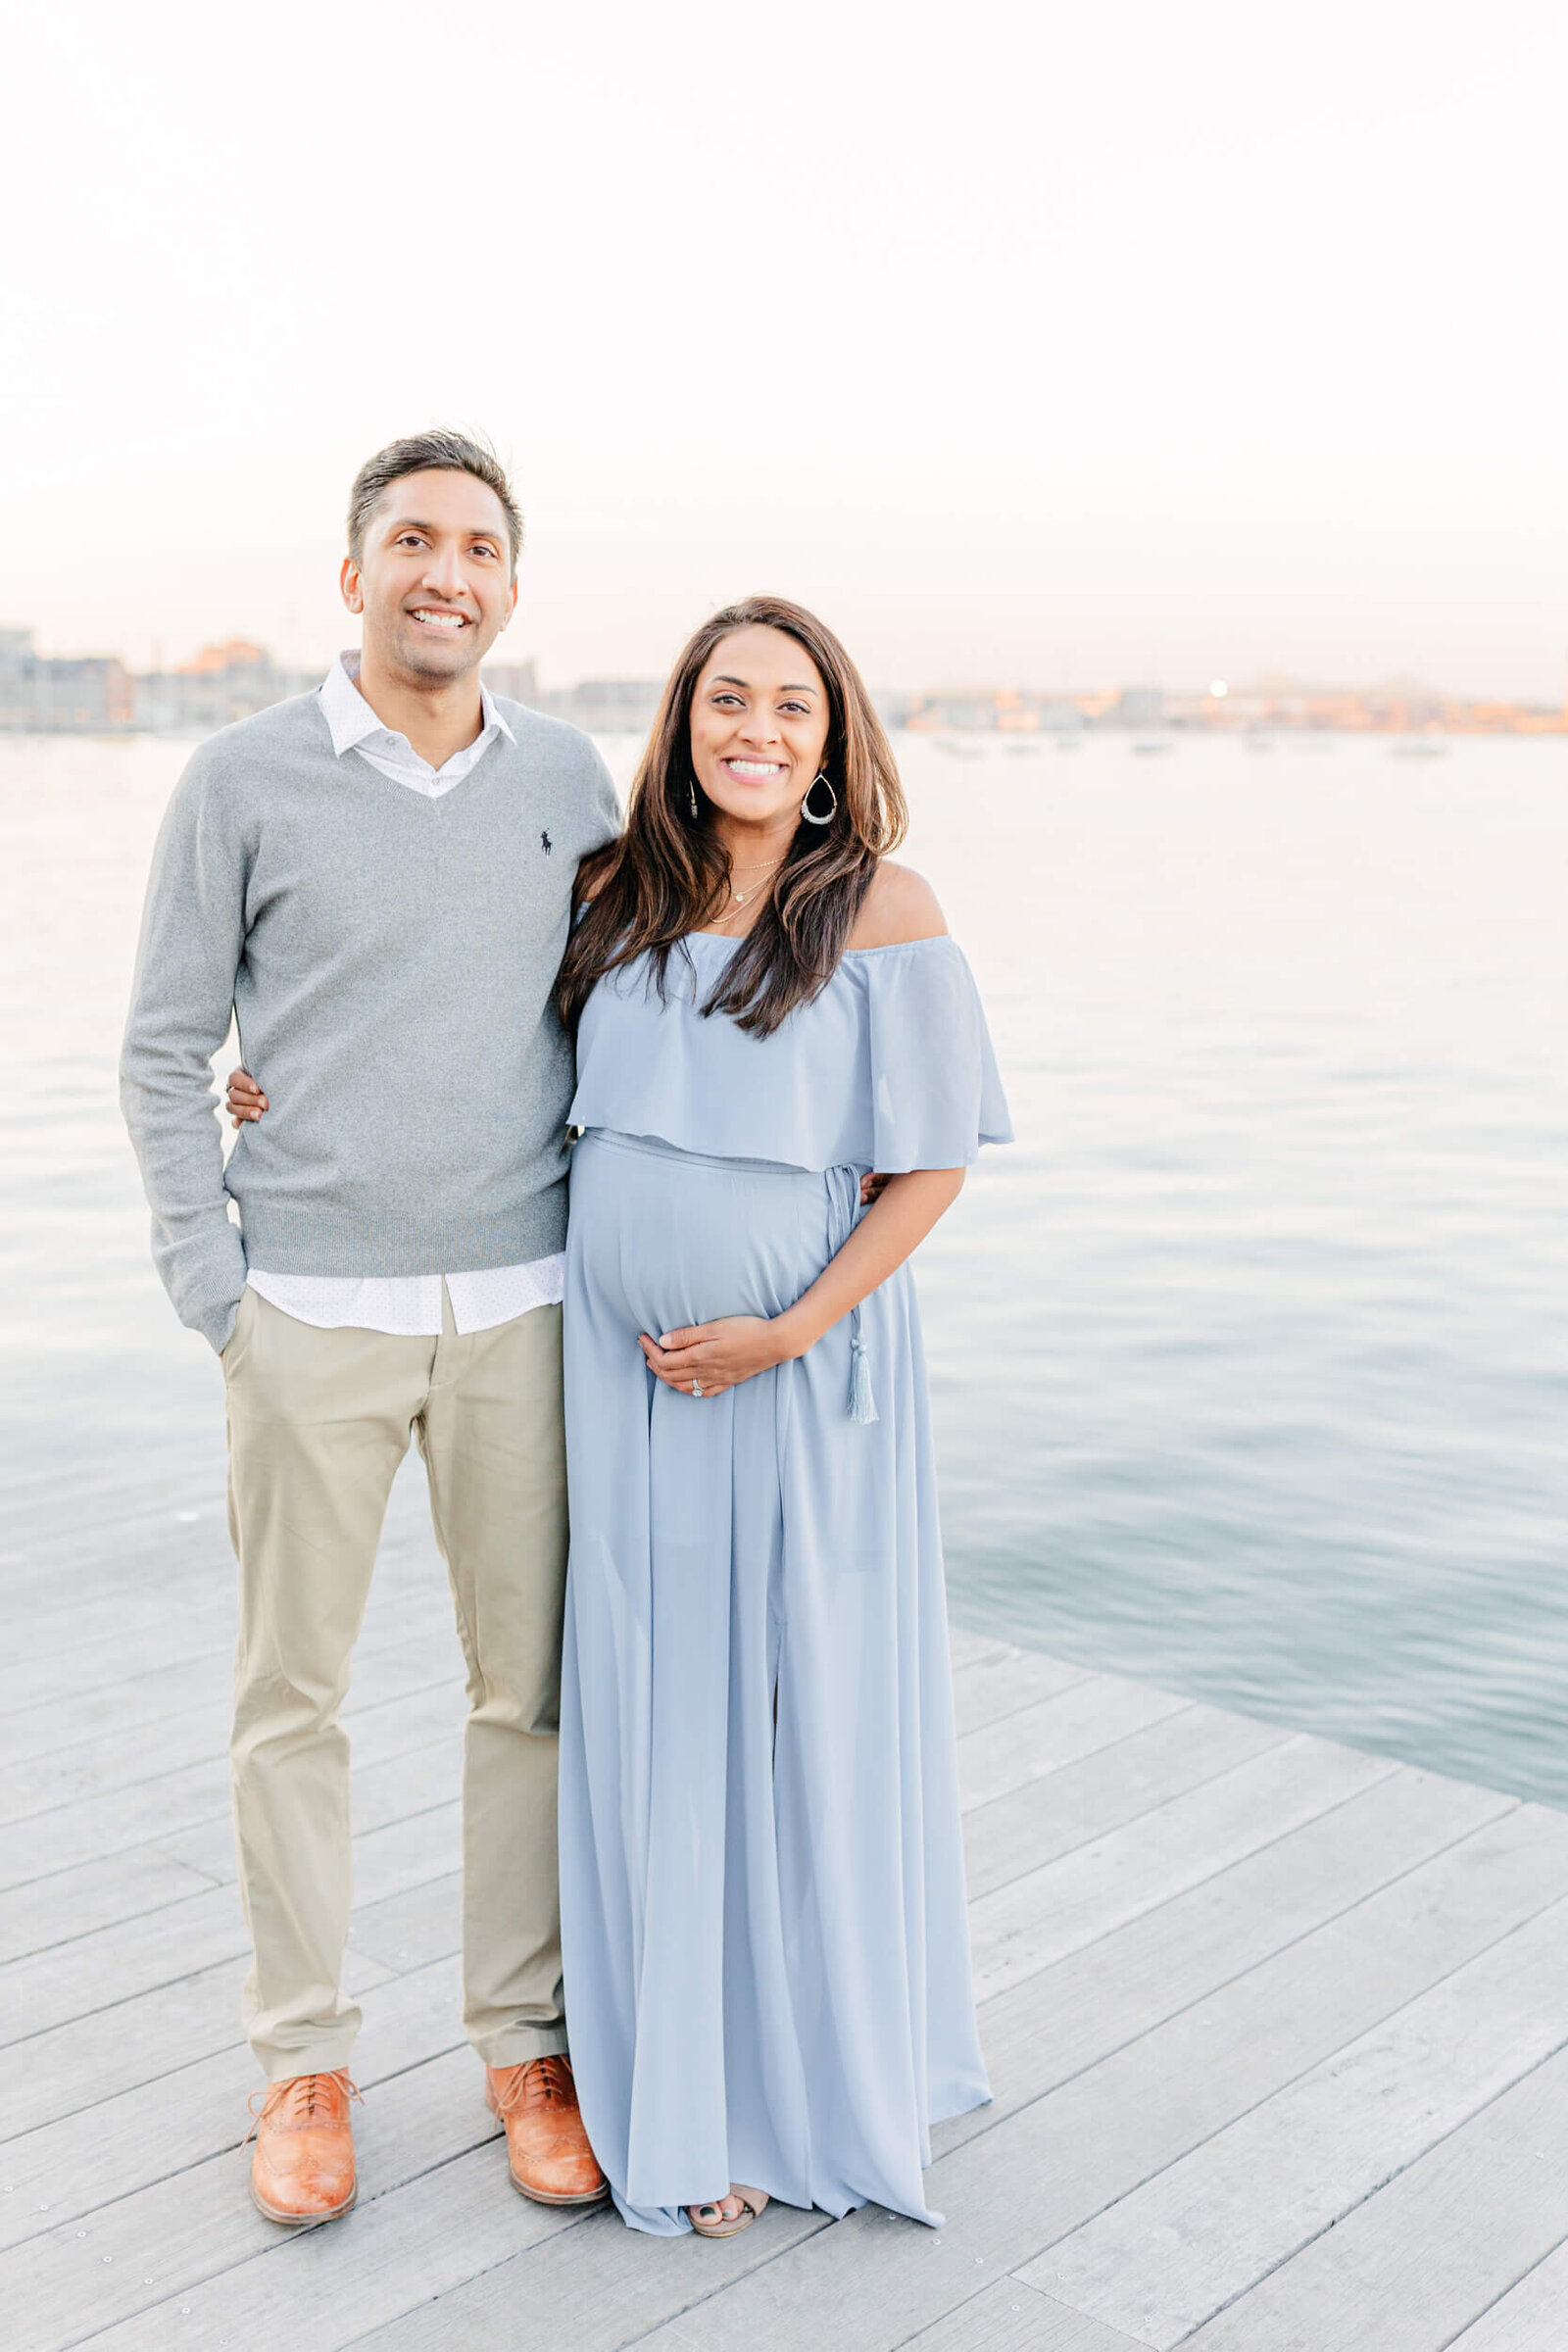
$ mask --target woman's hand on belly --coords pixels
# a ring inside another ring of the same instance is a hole
[[[797,1351],[782,1337],[778,1321],[753,1315],[738,1315],[662,1333],[657,1340],[643,1333],[638,1338],[650,1369],[670,1389],[705,1400],[783,1361]]]

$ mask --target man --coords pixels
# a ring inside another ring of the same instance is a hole
[[[465,2022],[507,2133],[514,2184],[546,2203],[593,2202],[607,2192],[577,2115],[562,1998],[556,1848],[558,1682],[566,1543],[560,1307],[572,1052],[550,1004],[579,858],[619,825],[609,773],[584,736],[484,690],[478,664],[513,613],[521,518],[493,455],[458,434],[436,431],[394,443],[362,467],[351,496],[341,592],[364,636],[317,691],[231,725],[198,750],[175,790],[154,856],[122,1066],[122,1099],[152,1208],[155,1261],[178,1313],[221,1353],[227,1397],[231,1535],[241,1571],[232,1762],[239,1875],[255,1954],[244,1996],[247,2033],[268,2079],[251,2174],[255,2202],[274,2222],[317,2223],[347,2212],[357,2193],[347,2066],[361,2012],[340,1990],[350,1899],[348,1742],[337,1721],[393,1476],[414,1435],[421,1449],[468,1671],[463,1822]],[[209,1066],[234,1011],[246,1063],[276,1106],[241,1134],[224,1174]]]

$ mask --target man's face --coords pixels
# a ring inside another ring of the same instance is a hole
[[[348,610],[363,615],[365,651],[378,665],[413,685],[435,686],[457,679],[475,669],[515,608],[516,588],[512,576],[512,550],[505,513],[490,487],[465,472],[442,469],[415,472],[394,481],[367,524],[361,560],[344,559],[341,590]]]

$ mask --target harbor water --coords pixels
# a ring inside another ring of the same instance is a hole
[[[1019,1141],[989,1155],[918,1261],[937,1415],[954,1615],[1027,1644],[1561,1805],[1568,1802],[1568,739],[1456,741],[1441,759],[1398,760],[1383,738],[1248,744],[1184,736],[1156,759],[1120,734],[1058,750],[1049,739],[900,740],[914,820],[907,857],[933,880],[986,993]],[[148,1263],[145,1209],[115,1100],[114,1067],[146,866],[159,814],[189,748],[170,741],[0,737],[0,1504],[55,1487],[69,1509],[151,1481],[177,1508],[218,1508],[221,1487],[221,1379],[209,1349],[175,1323]],[[604,747],[623,781],[636,746]]]

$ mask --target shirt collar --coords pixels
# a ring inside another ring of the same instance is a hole
[[[412,750],[404,736],[384,725],[357,688],[360,650],[348,649],[332,664],[319,691],[320,703],[329,727],[334,753],[338,758],[376,735]],[[476,750],[497,731],[514,745],[516,737],[495,700],[481,678],[481,731],[472,748]]]

